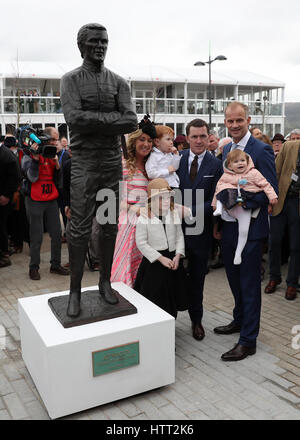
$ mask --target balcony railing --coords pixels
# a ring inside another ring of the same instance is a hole
[[[55,113],[62,113],[61,105],[60,101],[60,97],[47,97],[21,96],[17,97],[13,96],[3,97],[3,107],[4,113],[48,113],[46,114]]]
[[[186,99],[186,113],[185,110],[185,99],[158,98],[154,99],[148,98],[143,99],[141,98],[134,98],[133,101],[134,101],[137,113],[142,114],[148,113],[153,114],[161,113],[172,114],[176,114],[209,115],[209,99],[204,99],[200,100],[194,99]],[[243,102],[248,105],[249,109],[251,115],[256,115],[275,116],[283,114],[283,103],[263,103],[255,101]],[[211,100],[211,113],[217,115],[223,115],[226,107],[232,100]]]
[[[133,98],[136,111],[139,114],[169,114],[208,115],[209,111],[209,101],[206,99],[187,99],[185,105],[185,99],[159,98],[154,99],[150,98]],[[62,113],[60,97],[55,97],[13,96],[7,96],[3,98],[2,108],[4,113],[21,113],[53,114]],[[283,103],[278,103],[251,101],[248,101],[243,104],[247,104],[251,115],[266,116],[283,116]],[[226,107],[232,101],[228,100],[218,100],[211,100],[211,111],[212,115],[223,115]]]

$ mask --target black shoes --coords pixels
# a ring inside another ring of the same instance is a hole
[[[0,251],[0,268],[10,266],[12,264],[10,259],[8,253],[3,253],[5,252]]]
[[[29,270],[29,276],[31,280],[40,280],[41,276],[40,278],[39,270],[35,268],[33,268]]]
[[[256,347],[249,347],[242,345],[238,343],[229,351],[223,354],[220,358],[224,361],[238,361],[256,353]],[[220,326],[215,328],[214,331],[217,334],[224,335],[228,335],[236,333],[240,333],[241,327],[233,322],[225,326]]]
[[[192,323],[192,334],[195,339],[199,341],[203,339],[205,336],[205,332],[203,327],[201,323]]]
[[[238,361],[244,359],[248,356],[253,355],[256,353],[256,347],[247,347],[243,345],[239,344],[236,344],[231,350],[225,353],[220,358],[224,361]]]
[[[233,322],[231,322],[231,323],[225,326],[221,326],[214,328],[214,332],[217,334],[224,335],[228,335],[236,333],[240,333],[240,331],[241,327]]]

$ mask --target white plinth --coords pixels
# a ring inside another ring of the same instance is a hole
[[[65,329],[58,321],[48,305],[48,298],[55,296],[68,294],[68,292],[60,292],[19,299],[19,312],[22,354],[24,361],[41,396],[51,418],[57,418],[167,385],[175,381],[175,319],[123,283],[113,283],[114,288],[137,308],[138,313],[132,315]],[[94,377],[93,375],[92,352],[130,343],[139,340],[140,364],[131,367]],[[94,286],[84,290],[93,290],[98,288]]]

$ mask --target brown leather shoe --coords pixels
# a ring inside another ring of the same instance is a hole
[[[288,300],[292,300],[296,299],[297,295],[297,288],[290,286],[288,286],[285,293],[285,298]]]
[[[192,332],[193,336],[195,339],[200,341],[201,340],[205,337],[205,332],[203,327],[201,323],[193,323],[192,326]]]
[[[29,270],[29,276],[31,280],[40,280],[41,276],[40,278],[39,270],[34,268]]]
[[[256,352],[256,347],[248,347],[240,344],[236,344],[233,348],[233,349],[225,353],[220,358],[224,361],[238,361],[243,359],[247,357],[247,356],[254,355]]]
[[[279,285],[281,282],[281,280],[278,281],[274,280],[270,280],[264,290],[265,293],[270,294],[275,292],[277,285]]]
[[[67,269],[61,266],[53,267],[51,265],[50,269],[50,273],[53,273],[61,275],[69,275],[70,273],[71,272]]]

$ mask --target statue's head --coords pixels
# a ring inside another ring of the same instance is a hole
[[[82,26],[78,32],[77,37],[77,42],[82,58],[86,59],[94,63],[103,63],[105,58],[108,44],[108,37],[106,28],[102,25],[97,23],[90,23]]]

